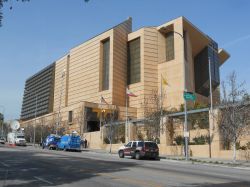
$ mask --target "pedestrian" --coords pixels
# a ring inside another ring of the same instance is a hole
[[[81,143],[81,148],[84,148],[85,147],[84,143],[85,145],[85,141],[82,139],[81,138],[80,145]]]
[[[85,137],[84,143],[84,147],[87,148],[87,139]]]

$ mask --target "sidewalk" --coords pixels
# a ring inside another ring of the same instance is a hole
[[[184,159],[186,158],[182,156],[175,156],[163,155],[159,155],[160,159],[163,160],[173,160],[182,162],[187,162],[201,164],[219,165],[223,165],[235,167],[246,167],[250,169],[250,161],[237,160],[236,163],[233,163],[233,160],[229,160],[213,158],[207,158],[195,157],[191,157],[188,162]],[[102,154],[110,154],[107,150],[97,149],[84,148],[83,150],[82,148],[82,152],[86,151],[87,152],[92,152]],[[117,154],[118,156],[117,152],[112,151],[111,155],[112,154],[113,155]]]
[[[186,162],[185,157],[181,156],[159,155],[161,156],[159,156],[162,161],[174,161],[182,163],[198,164],[220,166],[234,167],[238,167],[250,169],[250,161],[237,160],[236,163],[233,163],[233,160],[220,159],[214,158],[206,158],[196,157],[192,157],[187,161]],[[116,151],[112,151],[110,154],[108,150],[99,149],[83,148],[82,149],[82,153],[86,152],[100,154],[111,155],[113,156],[118,155]],[[37,143],[34,148],[33,144],[29,144],[28,143],[27,148],[32,149],[42,149]]]
[[[230,160],[218,158],[211,158],[193,157],[189,158],[189,161],[186,161],[184,156],[164,156],[160,158],[162,159],[171,160],[181,161],[190,162],[193,164],[195,163],[200,164],[205,164],[226,166],[237,167],[246,167],[250,169],[250,161],[238,160],[234,163],[233,160]]]

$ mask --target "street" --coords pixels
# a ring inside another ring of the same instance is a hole
[[[202,165],[183,162],[160,160],[162,161],[146,160],[135,160],[128,158],[121,159],[116,155],[103,154],[83,151],[82,153],[74,152],[55,151],[43,150],[38,148],[22,147],[10,147],[0,145],[0,187],[17,187],[22,186],[26,187],[47,186],[69,186],[73,187],[80,186],[92,187],[101,186],[117,186],[121,187],[128,186],[136,187],[140,186],[147,187],[162,187],[160,186],[175,187],[179,186],[198,187],[198,186],[205,187],[215,186],[222,187],[250,187],[250,169],[239,169],[227,167],[223,167]]]

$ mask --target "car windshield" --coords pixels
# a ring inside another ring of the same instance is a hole
[[[55,137],[54,140],[55,141],[60,141],[60,138],[59,137]]]
[[[17,138],[24,138],[24,136],[17,136]]]
[[[126,146],[125,144],[125,147],[131,147],[131,143],[133,142],[129,142]]]
[[[145,142],[145,147],[152,148],[158,148],[157,144],[153,142]]]

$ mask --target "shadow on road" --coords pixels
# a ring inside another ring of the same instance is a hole
[[[23,186],[27,187],[48,186],[52,186],[63,185],[70,186],[70,184],[79,182],[80,181],[103,175],[104,174],[124,171],[128,171],[127,167],[133,167],[137,165],[136,163],[126,162],[105,161],[101,160],[97,160],[86,158],[73,157],[65,155],[52,154],[43,152],[30,152],[7,150],[0,150],[0,186],[17,187]]]

